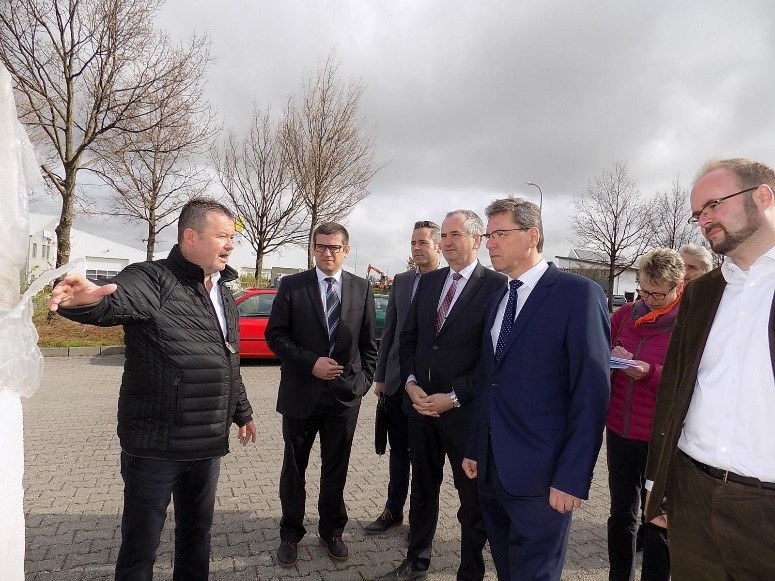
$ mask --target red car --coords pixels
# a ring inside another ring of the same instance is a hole
[[[234,295],[239,315],[240,337],[240,357],[247,358],[277,359],[276,355],[268,347],[265,338],[265,332],[274,299],[276,295],[276,289],[266,289],[250,288],[236,292]]]

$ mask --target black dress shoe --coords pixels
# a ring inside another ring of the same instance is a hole
[[[402,562],[396,569],[376,579],[375,581],[407,580],[418,579],[423,579],[427,577],[427,569],[421,569],[419,565],[413,563],[407,559]]]
[[[284,568],[289,568],[296,565],[298,558],[297,543],[290,541],[282,541],[277,551],[277,560],[279,565]]]
[[[389,510],[385,509],[377,518],[375,521],[364,527],[365,532],[372,534],[383,533],[394,526],[402,524],[403,520],[403,515],[399,514],[395,518]]]
[[[334,560],[341,561],[347,560],[349,555],[347,546],[343,541],[341,537],[334,536],[326,538],[320,537],[319,538],[321,545],[326,546],[329,557]]]

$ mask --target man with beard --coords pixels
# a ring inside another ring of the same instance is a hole
[[[775,414],[775,195],[775,172],[763,164],[741,158],[709,162],[702,170],[691,191],[692,222],[697,223],[714,252],[725,255],[726,263],[686,287],[668,350],[656,406],[646,471],[650,490],[645,517],[669,528],[672,579],[774,579],[775,571],[775,545],[775,443],[769,423]]]

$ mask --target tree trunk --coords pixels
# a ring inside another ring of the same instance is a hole
[[[608,282],[607,302],[609,313],[613,313],[613,307],[614,277],[615,268],[614,264],[609,265]]]
[[[57,268],[69,262],[71,249],[71,232],[74,212],[75,194],[75,176],[69,176],[65,181],[65,189],[62,193],[62,206],[59,223],[55,229],[57,236],[57,251],[56,266]]]
[[[146,249],[146,261],[153,261],[155,251],[156,235],[155,220],[152,218],[148,223],[148,233]]]
[[[259,282],[262,278],[263,264],[263,259],[264,257],[263,252],[257,252],[256,255],[255,272],[254,276],[256,281],[256,285],[259,286]]]

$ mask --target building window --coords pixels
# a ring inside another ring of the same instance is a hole
[[[37,256],[37,243],[33,243],[32,246],[32,258],[36,258]]]
[[[111,278],[118,274],[119,271],[109,270],[86,269],[86,277],[90,279],[106,279]]]
[[[48,260],[49,258],[50,246],[48,245],[43,245],[41,251],[41,256],[43,259]]]

